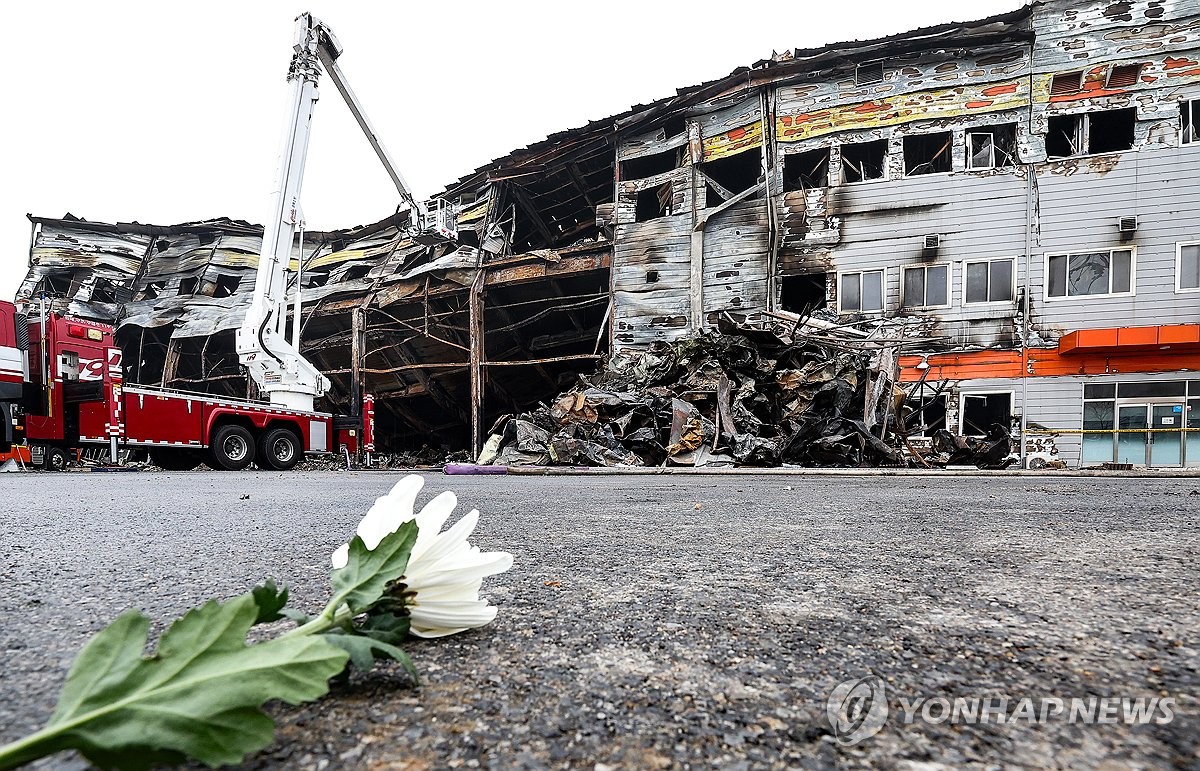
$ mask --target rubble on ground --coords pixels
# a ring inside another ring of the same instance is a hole
[[[621,351],[605,362],[599,373],[558,397],[553,403],[497,422],[478,462],[499,465],[657,466],[661,465],[770,467],[783,465],[855,467],[907,465],[893,427],[904,392],[893,384],[895,349],[828,337],[812,330],[785,332],[777,328],[740,326],[730,323],[717,330],[670,344],[658,341],[644,350]]]
[[[1004,469],[1017,462],[1018,458],[1013,455],[1011,438],[1009,429],[999,424],[993,424],[985,437],[957,436],[944,429],[938,430],[933,437],[932,447],[934,452],[944,456],[941,463],[951,466],[968,465],[983,469]]]

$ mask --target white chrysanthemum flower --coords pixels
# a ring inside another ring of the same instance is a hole
[[[409,475],[398,482],[388,494],[378,499],[359,524],[357,531],[369,551],[406,522],[415,518],[418,530],[405,575],[405,602],[410,615],[410,634],[428,638],[444,636],[485,625],[495,618],[497,609],[478,596],[483,578],[509,570],[514,560],[508,552],[482,552],[467,541],[478,523],[479,512],[474,509],[443,533],[442,528],[457,506],[457,496],[448,490],[431,499],[414,518],[413,506],[425,480],[420,475]],[[349,544],[345,544],[332,554],[332,565],[336,569],[347,565]]]

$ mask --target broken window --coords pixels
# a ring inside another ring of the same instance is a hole
[[[1200,290],[1200,244],[1193,244],[1180,244],[1178,248],[1177,269],[1177,290]]]
[[[161,239],[156,240],[154,245],[157,253],[160,253],[171,247],[171,243],[168,239]]]
[[[159,281],[157,282],[151,282],[147,283],[139,295],[137,299],[142,300],[157,298],[164,288],[166,282]]]
[[[663,185],[642,190],[637,193],[635,209],[635,222],[643,222],[671,215],[672,211],[673,186],[670,182]]]
[[[857,65],[855,75],[856,85],[861,86],[880,82],[884,80],[883,62],[881,61]]]
[[[1133,147],[1136,116],[1136,108],[1119,109],[1071,115],[1050,116],[1046,144],[1048,157],[1052,159],[1129,150]]]
[[[180,296],[191,295],[195,295],[198,285],[198,278],[194,277],[180,279],[178,294]]]
[[[870,271],[844,273],[840,275],[839,290],[839,310],[844,313],[865,312],[879,312],[883,310],[884,270]]]
[[[663,127],[664,137],[668,139],[684,134],[688,130],[685,116],[673,116],[664,123]]]
[[[632,180],[648,178],[671,171],[682,166],[683,148],[674,148],[663,152],[632,158],[621,162],[621,179]]]
[[[887,140],[879,140],[871,142],[843,145],[841,149],[843,171],[842,176],[844,182],[850,183],[883,178],[887,151]]]
[[[927,396],[923,393],[907,400],[905,404],[906,409],[904,421],[906,433],[910,436],[931,436],[937,431],[946,428],[947,406],[947,398],[945,394]]]
[[[780,284],[781,293],[780,298],[780,306],[782,310],[805,315],[816,309],[827,307],[826,274],[822,273],[807,274],[781,277]]]
[[[1009,302],[1013,297],[1013,287],[1014,261],[1011,257],[991,260],[969,261],[965,262],[965,303]]]
[[[352,265],[345,270],[342,277],[342,281],[358,280],[366,277],[372,267],[370,264],[362,264],[360,265]]]
[[[951,172],[952,135],[949,131],[936,133],[907,136],[903,138],[903,147],[906,176],[912,176],[935,173]]]
[[[1133,294],[1133,250],[1113,250],[1104,252],[1049,255],[1048,260],[1048,297],[1064,297],[1127,294]]]
[[[761,174],[761,157],[759,153],[748,151],[718,159],[701,163],[698,168],[705,181],[706,198],[705,203],[706,207],[716,206],[743,191],[756,185]]]
[[[1083,76],[1083,70],[1065,73],[1061,73],[1054,75],[1051,82],[1050,96],[1062,96],[1077,93],[1082,90]]]
[[[784,156],[784,175],[783,188],[785,192],[799,191],[829,186],[829,174],[830,150],[826,147]]]
[[[73,280],[68,276],[62,276],[44,275],[40,280],[38,294],[44,294],[50,297],[60,297],[65,296],[69,293]]]
[[[1136,107],[1119,110],[1111,110],[1087,114],[1088,122],[1088,153],[1095,154],[1128,150],[1133,147],[1136,118]]]
[[[962,412],[962,434],[969,436],[983,436],[988,434],[994,426],[998,425],[1006,432],[1011,431],[1012,415],[1012,392],[988,393],[962,394],[961,408]]]
[[[967,131],[967,169],[987,169],[1011,167],[1015,165],[1016,123],[984,127]]]
[[[1139,78],[1143,66],[1140,62],[1136,64],[1114,65],[1110,71],[1107,82],[1106,87],[1110,89],[1117,88],[1127,88],[1136,84]]]
[[[1200,100],[1192,100],[1181,103],[1182,143],[1187,144],[1200,142]]]
[[[942,307],[949,305],[949,265],[937,265],[909,267],[904,268],[901,304],[903,308]]]
[[[112,304],[118,302],[117,298],[116,287],[111,280],[103,278],[96,278],[92,290],[90,300],[95,302]]]
[[[237,289],[240,283],[241,277],[234,275],[219,275],[213,293],[213,298],[222,298],[231,296]]]

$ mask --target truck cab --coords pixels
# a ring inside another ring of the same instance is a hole
[[[24,395],[28,371],[27,333],[24,317],[17,315],[15,304],[0,300],[0,424],[0,453],[10,452],[14,437],[14,419],[13,405],[21,401]]]

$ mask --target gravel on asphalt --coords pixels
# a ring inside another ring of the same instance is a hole
[[[423,677],[417,689],[391,664],[354,676],[314,705],[269,707],[278,724],[276,743],[246,761],[249,768],[605,768],[882,766],[915,769],[1008,763],[1034,767],[1200,765],[1198,508],[1200,480],[995,477],[447,477],[431,474],[422,499],[446,488],[458,492],[460,514],[477,507],[483,515],[474,543],[515,553],[516,566],[483,586],[500,613],[493,625],[443,640],[410,642],[407,647]],[[206,598],[236,595],[267,575],[290,586],[296,606],[314,612],[328,599],[327,557],[400,472],[17,474],[0,476],[0,491],[10,503],[0,519],[0,743],[34,731],[47,719],[75,652],[120,611],[137,606],[154,619],[153,631]],[[939,697],[1174,697],[1176,717],[1168,724],[956,724],[901,720],[900,699]],[[880,733],[851,747],[837,743],[825,713],[828,694],[840,682],[873,674],[885,681],[892,715]]]

